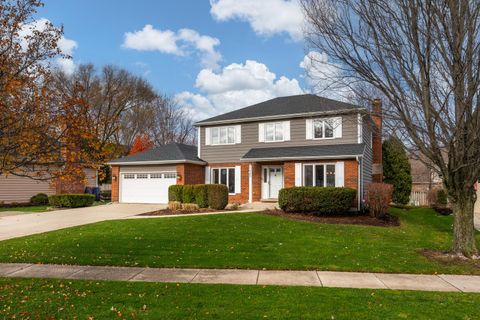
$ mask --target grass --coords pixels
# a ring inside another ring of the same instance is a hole
[[[427,259],[419,252],[424,249],[445,250],[451,247],[452,217],[437,215],[430,209],[416,209],[410,210],[392,209],[392,213],[400,217],[402,226],[398,227],[381,227],[346,225],[318,224],[253,213],[171,218],[123,220],[103,222],[0,242],[0,262],[19,262],[97,265],[168,267],[229,268],[308,269],[405,273],[437,273],[480,274],[480,266],[469,262],[458,264],[447,264]],[[480,246],[480,235],[476,237]]]
[[[47,205],[40,205],[36,206],[30,206],[10,207],[0,207],[0,212],[12,211],[21,212],[41,212],[48,211],[46,210],[50,207]]]
[[[478,319],[478,307],[480,303],[480,294],[422,292],[355,289],[313,288],[305,287],[247,286],[192,284],[138,283],[32,279],[0,279],[0,317],[7,319],[178,319],[405,319]]]

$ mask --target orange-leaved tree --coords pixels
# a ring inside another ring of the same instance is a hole
[[[137,135],[134,140],[131,148],[129,152],[129,155],[133,155],[140,152],[146,151],[152,149],[154,145],[152,141],[148,135],[143,133],[138,135]]]

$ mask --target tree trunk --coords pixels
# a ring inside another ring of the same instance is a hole
[[[459,194],[455,202],[453,202],[454,226],[453,252],[457,254],[470,258],[478,253],[476,246],[474,222],[474,204],[476,200],[475,192],[473,191],[466,192]]]

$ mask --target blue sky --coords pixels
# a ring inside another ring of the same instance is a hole
[[[301,32],[303,20],[297,0],[211,0],[185,0],[165,1],[143,0],[100,0],[45,0],[45,7],[38,12],[37,18],[46,18],[55,24],[64,26],[64,37],[75,42],[69,47],[73,60],[69,68],[82,63],[92,63],[99,67],[108,64],[118,65],[146,78],[158,91],[175,97],[184,105],[191,109],[195,117],[202,118],[277,96],[301,93],[309,90],[309,81],[305,77],[305,69],[299,66],[305,57],[305,47]]]

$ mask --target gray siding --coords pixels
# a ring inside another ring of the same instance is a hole
[[[363,130],[362,137],[365,144],[365,148],[362,165],[362,173],[363,187],[362,185],[363,193],[363,197],[365,194],[365,186],[372,182],[372,165],[373,161],[372,142],[371,136],[372,132],[372,126],[371,122],[364,118],[363,125]]]
[[[120,169],[120,173],[140,173],[171,172],[176,172],[176,165],[145,165],[141,166],[121,166]]]
[[[205,145],[205,127],[201,127],[201,149],[200,158],[210,163],[218,163],[239,162],[241,157],[251,148],[295,146],[310,145],[344,144],[351,143],[358,143],[358,134],[357,128],[358,126],[357,115],[342,115],[342,138],[319,140],[306,140],[306,118],[290,119],[290,141],[268,143],[258,142],[258,122],[241,123],[241,144],[229,145]]]

